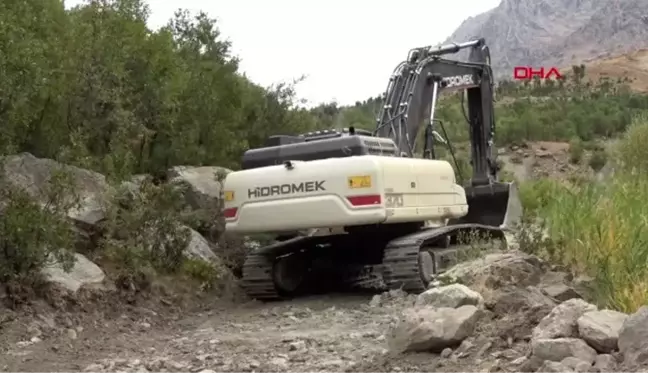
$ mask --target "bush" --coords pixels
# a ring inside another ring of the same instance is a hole
[[[566,187],[555,180],[547,179],[541,179],[537,180],[534,180],[523,183],[519,186],[519,190],[521,202],[524,207],[525,214],[534,215],[542,208],[545,207],[553,201],[555,194]]]
[[[570,158],[570,162],[574,164],[577,164],[581,162],[583,156],[584,150],[583,144],[581,140],[578,138],[573,138],[570,142],[569,152]]]
[[[181,190],[175,185],[168,184],[156,185],[146,179],[137,189],[130,186],[120,188],[115,196],[115,202],[107,213],[108,217],[104,226],[104,236],[100,245],[101,253],[121,267],[125,274],[158,272],[169,273],[178,272],[183,266],[185,259],[184,252],[190,240],[190,232],[183,224],[185,205]]]
[[[648,174],[648,161],[646,145],[648,142],[648,113],[635,118],[615,149],[615,154],[620,167],[627,173],[636,174]]]
[[[31,196],[24,190],[19,189],[6,182],[5,175],[0,175],[0,198],[2,202],[0,218],[0,283],[15,289],[21,288],[25,285],[36,285],[41,278],[40,271],[45,265],[58,261],[64,270],[69,270],[74,264],[73,252],[75,240],[74,229],[66,214],[69,209],[75,207],[77,198],[69,193],[71,182],[68,175],[62,172],[54,172],[41,194],[45,199],[40,201]],[[9,290],[9,295],[15,303],[22,294],[15,294]],[[16,288],[10,285],[21,285]]]
[[[593,152],[591,157],[589,161],[589,165],[595,172],[599,172],[605,165],[607,162],[607,155],[605,151],[603,150],[597,150]]]

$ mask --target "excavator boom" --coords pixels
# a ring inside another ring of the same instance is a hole
[[[498,181],[497,153],[494,145],[495,127],[493,85],[493,76],[490,64],[490,53],[484,39],[477,39],[469,42],[442,46],[417,48],[410,51],[408,60],[400,64],[394,72],[385,94],[386,102],[380,114],[375,132],[376,136],[394,138],[402,156],[411,157],[415,156],[417,138],[423,125],[427,125],[427,138],[436,124],[434,116],[437,101],[440,95],[449,91],[459,91],[465,95],[468,107],[465,116],[468,123],[471,148],[472,177],[464,187],[468,198],[469,214],[454,222],[483,224],[495,226],[510,227],[518,223],[522,213],[516,185],[512,183],[503,183]],[[446,55],[456,53],[465,49],[471,50],[467,62],[445,59]],[[426,138],[423,154],[428,158],[436,158],[432,142]]]

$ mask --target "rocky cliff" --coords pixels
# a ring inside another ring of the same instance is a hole
[[[468,40],[476,36],[485,37],[491,48],[492,61],[496,75],[500,77],[511,76],[513,66],[519,65],[568,67],[573,64],[580,64],[589,60],[621,54],[648,47],[648,0],[619,0],[611,1],[589,0],[502,0],[499,6],[491,10],[465,20],[445,42],[459,42]]]

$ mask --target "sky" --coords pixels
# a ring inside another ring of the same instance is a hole
[[[399,1],[339,0],[314,1],[280,0],[147,0],[151,11],[149,26],[155,29],[167,23],[177,9],[181,8],[196,12],[202,10],[218,21],[218,26],[223,36],[231,41],[233,53],[241,59],[240,70],[256,83],[266,86],[282,82],[290,82],[303,75],[306,79],[297,86],[297,97],[306,100],[308,106],[335,101],[341,105],[348,105],[383,93],[393,70],[405,58],[410,49],[442,42],[467,18],[496,7],[501,0],[403,0]],[[84,2],[83,0],[66,0],[67,7]]]

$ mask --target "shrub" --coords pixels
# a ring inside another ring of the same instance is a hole
[[[541,179],[537,180],[534,180],[523,183],[519,186],[519,191],[521,203],[524,208],[525,214],[535,215],[540,209],[551,203],[554,198],[555,194],[566,187],[555,180],[547,179]]]
[[[570,141],[569,154],[571,163],[576,164],[580,163],[582,159],[584,151],[583,143],[578,137],[574,138]]]
[[[630,126],[620,141],[615,148],[615,154],[620,167],[627,173],[636,174],[648,174],[648,161],[646,145],[648,142],[648,113],[640,116],[635,117]]]
[[[0,174],[0,198],[2,202],[0,218],[0,283],[10,285],[34,285],[40,281],[40,270],[46,265],[58,261],[64,270],[69,270],[74,264],[73,252],[75,239],[74,229],[66,214],[68,210],[76,205],[77,199],[73,194],[69,193],[71,182],[67,174],[56,171],[46,183],[46,190],[40,191],[45,200],[38,201],[24,190],[19,189],[6,182],[5,175]],[[23,296],[9,291],[9,295],[16,304],[16,297]],[[16,289],[23,286],[10,287]]]
[[[121,187],[114,197],[116,202],[107,213],[108,217],[104,225],[104,236],[100,245],[102,253],[117,264],[127,273],[147,272],[158,271],[166,273],[173,273],[182,268],[185,259],[184,252],[190,240],[190,232],[182,225],[185,208],[185,203],[180,190],[174,185],[167,184],[155,185],[147,179],[137,189]]]
[[[591,157],[589,161],[589,165],[595,172],[599,172],[605,165],[607,162],[607,155],[605,151],[603,150],[597,150],[593,152]]]

